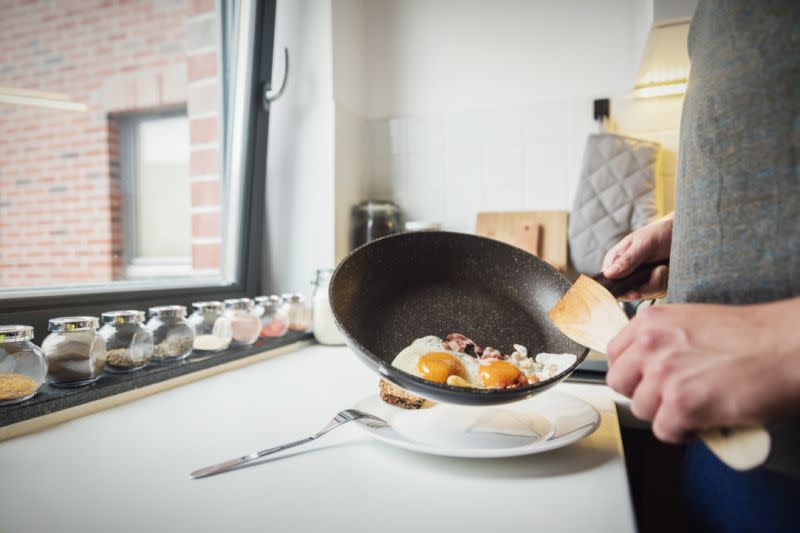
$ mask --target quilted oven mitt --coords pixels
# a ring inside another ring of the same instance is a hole
[[[580,273],[593,273],[601,270],[603,258],[608,250],[628,233],[645,225],[657,217],[655,193],[657,166],[661,150],[659,143],[607,133],[591,134],[587,141],[580,180],[568,227],[570,254],[573,266]]]

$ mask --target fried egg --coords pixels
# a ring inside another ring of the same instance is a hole
[[[456,376],[471,383],[477,376],[478,360],[472,356],[447,349],[442,340],[434,336],[428,336],[416,340],[409,346],[400,352],[393,361],[392,365],[407,373],[440,383],[446,383],[450,376]]]
[[[496,358],[480,359],[467,354],[450,350],[440,337],[428,336],[416,340],[398,354],[392,362],[393,366],[407,373],[435,382],[454,386],[484,388],[503,388],[526,383],[537,383],[551,378],[565,371],[576,362],[577,358],[574,354],[560,354],[540,353],[534,358],[528,356],[525,346],[515,344],[513,353],[504,359]]]

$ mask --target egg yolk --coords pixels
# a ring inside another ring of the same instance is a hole
[[[439,383],[445,383],[450,375],[455,375],[465,379],[466,376],[465,369],[460,361],[455,357],[447,353],[439,352],[430,352],[419,358],[418,365],[418,370],[425,379]]]
[[[479,374],[484,385],[488,387],[504,388],[515,383],[521,372],[516,366],[506,361],[500,360],[489,360],[480,364],[479,369]]]

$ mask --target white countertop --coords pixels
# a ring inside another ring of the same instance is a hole
[[[187,476],[194,469],[315,433],[337,412],[378,391],[376,376],[344,348],[312,346],[28,435],[0,443],[0,467],[4,489],[0,501],[0,528],[3,532],[172,531],[482,531],[633,531],[635,526],[626,478],[618,421],[611,392],[604,386],[563,384],[558,389],[586,399],[600,410],[603,423],[593,435],[565,449],[514,459],[456,459],[428,456],[397,449],[372,440],[357,427],[345,426],[306,446],[289,451],[267,463],[196,481]]]

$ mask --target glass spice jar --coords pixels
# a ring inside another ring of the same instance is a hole
[[[281,295],[284,302],[282,307],[288,318],[288,330],[298,332],[305,332],[309,330],[310,326],[310,313],[305,304],[305,299],[303,295],[298,293],[293,293]]]
[[[194,330],[195,334],[193,349],[200,352],[215,352],[225,350],[230,345],[233,333],[230,319],[223,316],[224,303],[217,301],[209,301],[207,302],[196,302],[192,304],[194,310],[187,320]]]
[[[260,337],[279,337],[284,335],[288,329],[288,317],[285,311],[282,307],[283,302],[282,297],[275,295],[269,296],[260,296],[255,299],[256,305],[254,312],[259,317],[261,324]]]
[[[106,342],[106,363],[105,370],[114,373],[123,373],[139,370],[149,363],[153,355],[153,336],[144,326],[145,315],[143,311],[133,310],[121,310],[102,313],[101,317],[103,324],[99,332]]]
[[[258,317],[253,314],[253,301],[248,298],[240,298],[238,299],[229,299],[225,300],[225,309],[224,316],[230,320],[233,334],[233,342],[240,345],[251,345],[258,339],[261,328],[261,323]]]
[[[47,373],[47,363],[41,350],[31,342],[33,338],[33,328],[29,326],[19,325],[0,326],[0,406],[20,402],[33,397],[45,381]]]
[[[62,317],[50,319],[48,323],[49,334],[42,343],[42,350],[48,363],[48,383],[58,387],[78,387],[90,384],[97,380],[103,372],[107,357],[105,340],[98,332],[98,318],[89,316],[79,316],[77,317]]]
[[[155,306],[149,309],[150,318],[145,326],[153,334],[154,349],[152,361],[161,363],[181,361],[190,355],[193,347],[195,336],[194,330],[186,319],[186,307],[178,305]]]

